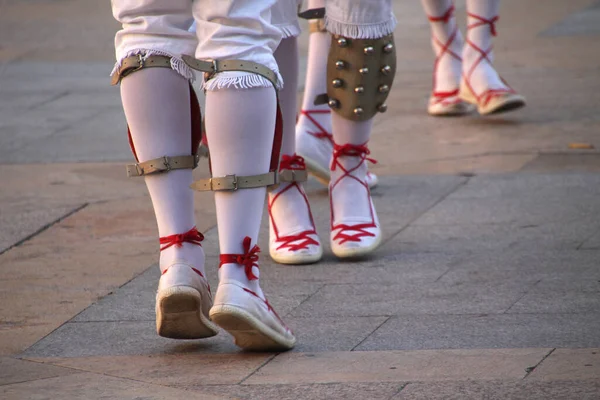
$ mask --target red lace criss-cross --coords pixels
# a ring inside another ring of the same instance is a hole
[[[182,234],[177,234],[159,238],[159,243],[164,246],[160,246],[160,251],[165,250],[173,246],[178,247],[182,247],[183,243],[190,243],[196,245],[201,246],[201,242],[204,240],[204,236],[199,232],[195,226],[188,231]],[[204,278],[204,274],[195,268],[191,267],[193,271],[199,275]],[[161,272],[164,274],[167,272],[168,268]]]
[[[478,102],[487,105],[492,98],[499,94],[510,93],[516,93],[502,78],[502,82],[506,85],[506,88],[494,89],[487,89],[478,95],[470,83],[471,77],[478,65],[484,61],[486,61],[491,65],[491,60],[488,58],[493,49],[492,45],[486,50],[482,49],[470,40],[467,38],[466,43],[474,49],[481,55],[478,58],[473,64],[466,75],[463,72],[463,77],[467,86],[476,98]],[[497,15],[490,19],[488,19],[472,13],[467,13],[467,15],[477,21],[467,26],[467,30],[489,25],[490,32],[494,36],[498,35],[497,34],[495,23],[500,19]]]
[[[251,281],[259,278],[252,272],[253,267],[259,268],[258,263],[260,248],[255,244],[251,249],[251,237],[246,236],[243,241],[244,254],[220,254],[220,267],[225,264],[229,264],[231,263],[245,266],[244,267],[247,278]]]
[[[251,290],[246,288],[243,288],[244,291],[254,296],[259,299],[266,305],[268,310],[274,314],[281,324],[287,331],[291,332],[291,330],[287,327],[283,321],[274,309],[270,304],[266,298],[265,299],[261,298],[258,294]]]
[[[270,199],[268,206],[268,210],[269,216],[278,245],[277,250],[285,249],[286,248],[293,252],[304,249],[307,249],[309,245],[314,245],[318,246],[320,243],[309,235],[317,235],[314,222],[307,197],[301,186],[298,182],[289,182],[287,186]],[[280,232],[272,212],[273,206],[280,195],[294,188],[302,195],[306,204],[312,229],[303,231],[297,234],[280,236]],[[280,172],[283,170],[306,170],[305,160],[296,154],[292,155],[283,155],[280,164]]]
[[[329,141],[329,142],[333,144],[333,138],[332,134],[327,131],[311,114],[330,114],[332,110],[326,109],[328,110],[301,110],[300,113],[306,117],[319,131],[313,131],[307,130],[307,133],[317,138],[321,139],[325,139]]]
[[[437,80],[436,75],[439,64],[443,56],[447,54],[458,61],[462,61],[461,56],[452,51],[450,47],[456,38],[459,31],[456,25],[454,29],[447,41],[444,43],[434,36],[433,39],[436,45],[440,47],[440,51],[436,58],[434,63],[433,80],[433,96],[435,99],[434,104],[444,103],[448,104],[462,102],[458,97],[453,101],[449,101],[448,98],[459,96],[459,91],[458,87],[456,90],[444,92],[436,90],[437,84]],[[453,15],[455,9],[453,4],[446,12],[446,13],[439,17],[428,16],[429,21],[434,22],[441,22],[445,24],[448,24]]]
[[[331,221],[331,232],[340,229],[338,233],[334,236],[333,240],[340,240],[339,244],[343,244],[347,242],[360,242],[362,237],[371,237],[376,236],[365,229],[377,227],[374,213],[372,206],[370,209],[371,222],[360,224],[351,225],[345,224],[335,224],[334,208],[332,199],[334,190],[343,178],[353,179],[360,183],[366,190],[366,194],[370,197],[370,190],[367,183],[351,174],[367,161],[374,163],[378,161],[367,157],[371,153],[366,145],[356,145],[350,144],[338,145],[334,143],[334,147],[331,170],[334,171],[339,168],[343,171],[342,175],[330,183],[330,199]],[[359,157],[360,161],[353,168],[347,169],[340,163],[339,158],[344,156]],[[348,234],[347,231],[355,231],[355,234]]]

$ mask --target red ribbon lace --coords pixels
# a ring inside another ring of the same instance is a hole
[[[236,264],[244,266],[245,271],[246,275],[249,280],[255,280],[259,278],[253,274],[252,269],[254,267],[259,267],[257,262],[259,258],[258,253],[260,252],[260,248],[256,244],[250,249],[251,243],[251,237],[246,236],[243,241],[244,254],[220,254],[220,266],[231,263]]]
[[[331,169],[335,171],[338,166],[345,172],[336,181],[331,183],[330,190],[331,194],[335,188],[343,178],[353,179],[359,182],[365,189],[368,196],[370,192],[367,183],[350,174],[360,167],[366,160],[377,164],[376,160],[366,157],[371,153],[366,144],[360,145],[347,144],[341,145],[334,144],[334,149]],[[333,225],[334,217],[334,208],[332,199],[330,194],[331,221],[331,231],[339,229],[341,230],[334,236],[334,240],[341,239],[340,244],[348,242],[360,242],[362,237],[375,235],[366,230],[366,228],[376,228],[374,217],[371,214],[372,222],[354,225],[341,224]],[[343,156],[349,156],[360,157],[361,161],[354,167],[350,169],[345,169],[338,159]],[[359,232],[354,234],[347,234],[346,231],[354,231]]]
[[[357,156],[362,158],[361,165],[365,160],[375,164],[378,162],[374,159],[366,156],[370,154],[370,151],[366,145],[362,145],[346,144],[342,145],[334,144],[333,156],[332,163],[332,170],[336,170],[336,168],[339,163],[337,159],[342,156]],[[358,166],[354,168],[355,170]]]
[[[453,101],[449,102],[447,98],[458,96],[459,92],[459,89],[447,92],[436,91],[437,83],[436,74],[438,66],[443,56],[446,54],[457,60],[462,61],[462,57],[451,50],[450,47],[458,35],[458,27],[456,26],[448,39],[445,43],[441,42],[437,37],[433,37],[434,42],[440,47],[440,51],[436,58],[434,63],[433,84],[433,95],[436,99],[435,104],[442,103],[448,104],[451,103],[457,103],[462,101],[458,98]],[[439,22],[448,23],[453,15],[455,9],[452,5],[446,12],[446,13],[439,17],[428,16],[428,19],[433,22]]]
[[[306,166],[304,158],[295,153],[292,155],[283,155],[280,161],[280,171],[285,170],[305,170]]]
[[[193,228],[186,232],[182,234],[177,234],[169,236],[159,238],[160,245],[164,245],[159,249],[162,251],[174,246],[178,247],[182,247],[183,243],[188,243],[195,244],[201,246],[201,242],[204,240],[204,236],[199,232],[195,226]]]
[[[471,91],[476,97],[478,102],[487,105],[489,101],[499,94],[510,93],[516,93],[507,83],[503,81],[507,88],[493,89],[488,89],[479,94],[477,94],[470,83],[470,79],[476,68],[481,62],[486,61],[491,64],[489,56],[494,47],[492,46],[485,50],[481,48],[471,41],[467,39],[466,43],[478,52],[481,56],[475,61],[466,75],[463,74],[465,82]],[[497,33],[495,24],[499,19],[498,15],[488,20],[476,14],[468,13],[468,16],[477,20],[478,22],[468,25],[466,29],[473,29],[482,26],[489,25],[491,34],[496,37]]]
[[[322,139],[326,139],[333,143],[333,137],[331,133],[327,132],[327,130],[320,124],[315,119],[311,114],[330,114],[332,110],[301,110],[301,114],[307,117],[313,124],[318,130],[317,132],[313,131],[307,131],[307,133],[317,138]]]
[[[273,313],[282,325],[287,331],[291,330],[288,328],[280,317],[270,304],[267,299],[265,299],[261,298],[258,294],[251,290],[246,288],[243,288],[244,291],[249,293],[264,302],[267,307],[268,310]]]

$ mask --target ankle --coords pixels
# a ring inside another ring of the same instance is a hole
[[[163,272],[173,264],[180,263],[187,264],[198,270],[204,274],[205,270],[205,255],[202,247],[200,246],[188,243],[184,243],[179,247],[173,246],[160,252],[160,270]]]

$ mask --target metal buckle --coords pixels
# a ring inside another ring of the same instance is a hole
[[[233,185],[233,189],[230,190],[235,191],[239,190],[238,189],[238,184],[237,177],[234,173],[234,175],[226,175],[225,178],[227,179],[231,179],[231,184]]]
[[[142,69],[145,65],[145,61],[142,54],[137,54],[139,66],[135,69],[130,72],[130,73],[135,72]]]
[[[138,174],[138,176],[142,176],[144,175],[144,171],[142,167],[137,163],[135,165],[136,171]]]
[[[171,166],[169,162],[169,158],[167,156],[163,156],[163,161],[164,165],[166,168],[166,172],[168,172],[172,170]]]

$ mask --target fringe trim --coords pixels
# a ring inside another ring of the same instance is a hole
[[[275,25],[275,27],[279,29],[281,31],[282,35],[282,39],[288,39],[286,38],[296,37],[300,36],[301,32],[301,31],[300,27],[296,24],[286,24],[284,25]]]
[[[397,25],[397,21],[394,15],[392,14],[390,19],[384,22],[371,24],[355,24],[338,21],[331,18],[326,15],[325,18],[325,28],[331,33],[353,39],[377,39],[392,33]]]
[[[215,91],[221,89],[226,89],[230,88],[239,89],[245,89],[263,87],[273,87],[273,84],[267,79],[260,75],[248,72],[236,71],[227,71],[216,74],[216,76],[207,81],[204,81],[201,88],[206,91]],[[275,71],[278,80],[276,88],[278,91],[283,87],[282,78],[279,72]]]
[[[117,73],[121,66],[122,60],[126,58],[131,56],[135,56],[141,54],[144,60],[153,55],[157,55],[171,57],[171,68],[186,79],[194,83],[195,78],[195,74],[193,70],[188,66],[184,63],[182,59],[167,52],[162,51],[158,50],[142,49],[137,49],[128,52],[123,58],[117,61],[110,75],[111,77]]]

